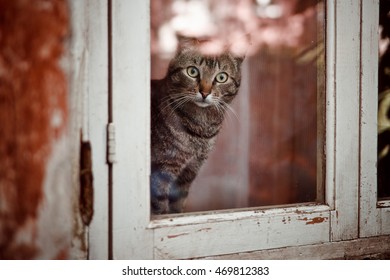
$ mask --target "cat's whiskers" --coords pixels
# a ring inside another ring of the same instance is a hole
[[[189,96],[184,96],[182,97],[181,97],[177,99],[176,99],[174,103],[171,103],[175,106],[172,106],[172,110],[171,114],[172,113],[177,109],[179,108],[186,103],[192,100],[191,99],[191,98],[187,97]]]
[[[225,106],[223,104],[223,99],[222,101],[219,97],[213,96],[212,97],[212,105],[214,106],[218,113],[219,114],[223,116],[228,115],[227,121],[226,121],[229,126],[232,121],[233,123],[231,116],[225,111],[227,111]]]
[[[231,120],[231,115],[233,115],[237,121],[238,122],[240,121],[238,116],[234,109],[227,103],[221,99],[218,99],[219,104],[223,107],[226,112],[229,119]]]
[[[225,115],[225,111],[226,111],[224,107],[221,105],[218,97],[213,97],[212,101],[219,114],[224,115]]]
[[[188,102],[192,101],[194,99],[193,98],[190,94],[186,93],[177,93],[175,94],[170,94],[169,96],[165,97],[162,103],[162,104],[166,103],[166,105],[160,110],[163,112],[169,109],[168,114],[169,118],[175,111],[176,110]]]

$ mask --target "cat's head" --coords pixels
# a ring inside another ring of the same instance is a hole
[[[208,54],[201,50],[202,44],[195,40],[191,40],[181,44],[176,55],[170,62],[167,77],[169,89],[169,93],[172,98],[179,100],[184,103],[192,103],[199,107],[205,108],[211,106],[222,106],[230,103],[238,92],[241,79],[241,65],[243,60],[243,56],[238,56],[226,51],[214,54]]]

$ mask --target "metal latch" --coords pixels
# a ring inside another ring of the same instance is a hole
[[[107,126],[107,162],[110,164],[112,164],[116,162],[116,151],[115,130],[115,126],[113,123],[109,123]]]

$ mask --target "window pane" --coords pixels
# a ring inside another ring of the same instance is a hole
[[[240,91],[231,104],[232,110],[228,110],[222,129],[218,135],[215,146],[190,187],[185,212],[264,206],[309,202],[322,202],[324,193],[322,176],[325,87],[325,68],[324,49],[325,11],[324,2],[319,0],[247,0],[241,1],[219,0],[151,0],[151,52],[152,62],[151,73],[152,79],[161,79],[166,75],[169,62],[175,54],[179,37],[206,39],[210,47],[217,51],[237,48],[245,50],[245,59],[241,68],[242,74]]]
[[[378,195],[380,199],[390,199],[390,78],[389,80],[390,72],[390,50],[389,46],[390,40],[390,19],[389,15],[390,11],[390,1],[382,0],[380,2],[380,15],[379,22],[381,33],[379,44],[380,49],[379,52],[379,82],[378,89],[379,93],[378,124]]]

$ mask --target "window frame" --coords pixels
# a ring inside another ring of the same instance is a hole
[[[95,250],[105,239],[114,259],[165,259],[209,257],[285,247],[326,243],[390,233],[390,208],[378,208],[376,196],[376,145],[376,115],[363,113],[376,111],[377,99],[368,96],[375,89],[377,76],[375,60],[376,44],[368,39],[379,26],[374,24],[379,4],[378,0],[361,1],[327,0],[326,41],[325,166],[325,204],[315,204],[285,205],[281,207],[237,209],[180,215],[151,219],[149,185],[150,163],[150,8],[149,1],[139,0],[132,1],[116,0],[111,2],[111,32],[109,36],[111,41],[111,69],[109,74],[113,120],[116,128],[116,162],[112,165],[111,208],[104,204],[103,208],[106,212],[94,216],[93,224],[108,223],[108,227],[90,226],[90,250],[96,252],[91,258],[107,258],[107,251]],[[100,200],[95,201],[95,209],[100,207],[98,202],[107,199],[108,182],[105,174],[102,178],[95,176],[95,182],[103,182],[104,188],[94,190]],[[99,238],[102,227],[108,233]],[[97,172],[109,173],[104,168]],[[108,212],[111,220],[107,223]]]

